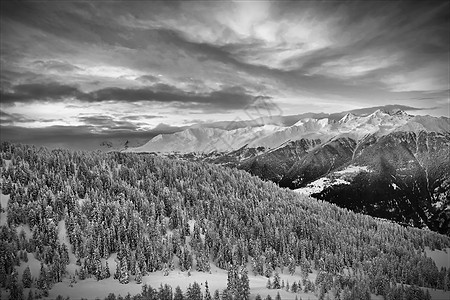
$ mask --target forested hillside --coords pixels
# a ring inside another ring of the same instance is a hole
[[[450,247],[450,238],[436,233],[402,226],[352,212],[329,203],[305,197],[239,170],[224,168],[204,163],[172,160],[146,154],[55,151],[30,146],[2,143],[1,148],[2,195],[9,195],[8,207],[3,207],[0,234],[0,280],[2,289],[17,291],[26,282],[18,282],[14,268],[30,253],[41,262],[41,273],[36,280],[29,283],[46,294],[53,284],[71,276],[75,282],[92,276],[100,280],[113,275],[123,285],[135,280],[138,284],[147,273],[159,271],[168,274],[176,269],[185,272],[195,270],[208,273],[212,265],[235,272],[237,266],[248,267],[251,274],[273,278],[276,272],[293,273],[300,269],[302,273],[300,289],[314,291],[321,297],[332,290],[335,295],[348,295],[349,299],[367,299],[369,293],[383,295],[388,299],[394,299],[395,283],[442,289],[450,289],[450,271],[444,268],[439,270],[433,261],[423,254],[425,247],[440,249]],[[58,239],[57,224],[63,220],[70,243],[66,245]],[[117,267],[114,275],[101,260],[117,254]],[[75,273],[67,272],[69,257],[74,255],[78,266]],[[31,237],[15,229],[22,225],[29,225]],[[320,273],[314,282],[309,282],[308,275],[312,269]],[[236,286],[230,285],[231,293],[240,294]]]

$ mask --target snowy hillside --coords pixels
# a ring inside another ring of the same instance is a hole
[[[396,130],[423,128],[428,131],[436,130],[443,131],[449,124],[448,118],[420,117],[414,117],[402,111],[387,112],[377,110],[371,114],[359,116],[349,113],[337,122],[327,118],[320,119],[308,118],[302,119],[290,126],[267,125],[259,126],[251,126],[229,130],[214,128],[190,128],[183,131],[171,134],[162,134],[155,137],[142,146],[125,150],[129,152],[191,153],[189,152],[206,153],[215,151],[220,152],[226,152],[238,149],[246,145],[251,148],[262,147],[273,149],[289,141],[293,141],[303,139],[320,139],[324,141],[333,138],[346,136],[358,140],[368,135],[374,134],[382,136]]]

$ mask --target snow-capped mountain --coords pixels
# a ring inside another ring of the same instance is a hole
[[[367,114],[348,113],[336,118],[303,118],[288,126],[271,124],[243,127],[228,130],[216,128],[191,128],[177,133],[157,136],[141,147],[127,149],[133,152],[154,152],[183,159],[198,160],[239,168],[265,179],[273,181],[283,187],[287,187],[339,205],[347,208],[407,224],[421,227],[425,226],[445,233],[449,232],[450,210],[450,119],[443,117],[439,118],[428,116],[412,116],[400,110],[387,111],[379,109]]]
[[[217,128],[190,128],[183,131],[171,134],[162,134],[155,137],[141,147],[128,150],[133,152],[188,153],[194,152],[207,154],[214,151],[221,152],[233,151],[245,146],[252,148],[263,147],[267,149],[273,149],[289,141],[295,141],[303,138],[312,139],[319,138],[323,140],[343,135],[348,135],[358,139],[369,134],[378,133],[382,135],[394,130],[397,126],[405,125],[412,117],[404,113],[397,113],[391,114],[378,110],[367,116],[356,116],[352,114],[347,114],[338,122],[325,118],[320,119],[310,118],[302,119],[290,126],[269,125],[253,126],[228,130]]]

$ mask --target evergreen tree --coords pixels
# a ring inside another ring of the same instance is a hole
[[[269,263],[267,263],[266,266],[264,273],[264,275],[268,278],[272,276],[273,272],[273,268],[271,264]]]
[[[103,274],[103,276],[101,277],[105,278],[105,279],[110,277],[111,275],[108,262],[107,260],[105,266]]]
[[[123,256],[120,262],[119,281],[120,283],[124,284],[128,284],[129,282],[129,275],[128,270],[127,261],[125,256]]]
[[[295,259],[291,256],[290,255],[289,260],[288,270],[291,275],[294,275],[296,266],[295,261]]]
[[[208,283],[206,280],[205,285],[205,295],[204,300],[212,300],[212,299],[209,289]]]
[[[220,293],[218,289],[216,289],[214,293],[213,299],[216,300],[220,300]]]
[[[272,289],[272,283],[269,277],[268,280],[266,284],[266,288],[271,289]]]
[[[281,297],[279,292],[278,291],[275,299],[276,300],[281,300]]]
[[[156,300],[158,299],[158,295],[157,291],[150,286],[146,284],[145,283],[142,287],[142,290],[141,295],[143,299],[144,300]]]
[[[139,267],[137,267],[136,271],[135,280],[137,284],[141,284],[142,282],[142,274]]]
[[[274,289],[279,289],[281,288],[280,281],[280,277],[277,271],[274,276],[273,284],[272,285]]]
[[[24,271],[22,277],[22,281],[24,289],[25,288],[30,288],[32,283],[31,271],[30,270],[29,266],[27,266]]]
[[[159,289],[158,295],[158,299],[161,300],[172,300],[173,297],[172,288],[170,285],[166,284],[163,287],[162,283]]]
[[[250,298],[250,288],[248,274],[247,270],[244,267],[241,271],[240,276],[240,281],[238,294],[241,300],[249,300]]]
[[[118,280],[120,277],[121,264],[121,260],[119,259],[114,260],[116,261],[116,270],[114,274],[113,278]]]
[[[184,296],[182,291],[180,287],[181,286],[177,286],[175,289],[174,299],[172,300],[184,300]]]
[[[227,291],[233,295],[236,293],[237,287],[238,274],[237,273],[237,267],[232,265],[231,265],[228,270],[227,275]]]
[[[193,283],[193,284],[188,287],[186,295],[187,300],[202,300],[202,293],[199,284],[196,282]]]
[[[18,275],[16,270],[14,270],[12,275],[11,276],[10,300],[23,300],[24,298],[23,291],[23,287],[18,282]]]
[[[48,285],[47,278],[48,278],[46,269],[41,261],[40,273],[38,278],[37,285],[38,288],[43,291],[48,290],[49,286]]]

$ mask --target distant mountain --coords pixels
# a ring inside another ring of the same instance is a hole
[[[125,150],[131,152],[153,152],[182,159],[203,161],[242,169],[261,178],[275,182],[281,186],[293,189],[356,211],[394,220],[398,222],[448,233],[450,216],[450,152],[450,120],[444,117],[412,116],[396,107],[391,109],[364,110],[328,115],[324,118],[305,117],[288,126],[279,123],[245,127],[228,130],[217,128],[192,128],[172,134],[157,136],[141,147]]]

